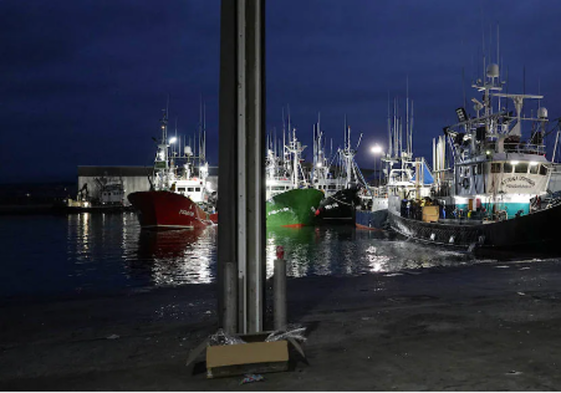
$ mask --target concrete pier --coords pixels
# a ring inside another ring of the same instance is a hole
[[[561,311],[558,306],[561,295],[561,279],[557,260],[543,262],[524,262],[504,264],[484,264],[468,267],[429,269],[399,276],[367,275],[353,278],[319,277],[287,280],[289,320],[307,326],[305,349],[309,366],[296,359],[291,372],[266,374],[263,382],[240,387],[241,377],[207,380],[203,369],[185,367],[187,352],[216,330],[216,285],[196,285],[94,298],[86,297],[53,301],[16,299],[0,303],[0,390],[199,390],[299,390],[496,391],[559,390],[561,379],[558,367],[561,356]]]

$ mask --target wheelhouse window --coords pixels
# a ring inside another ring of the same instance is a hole
[[[546,175],[547,173],[547,169],[544,165],[540,165],[539,174],[542,175]]]
[[[537,174],[539,169],[539,165],[537,164],[533,164],[535,165],[530,164],[529,169],[529,173],[532,174]]]
[[[194,190],[194,188],[193,187],[189,187],[187,188],[188,192],[193,192]]]
[[[517,173],[526,174],[528,171],[528,166],[529,166],[527,162],[519,162],[515,167],[515,173]]]
[[[512,173],[513,167],[513,165],[509,162],[505,162],[504,165],[504,172],[505,174],[509,174]]]
[[[179,190],[177,191],[181,192],[185,192],[185,188],[183,187],[181,187],[177,189]]]
[[[196,192],[200,192],[201,190],[200,186],[199,188],[198,186],[195,190]]]
[[[491,163],[490,173],[501,173],[501,171],[502,163]]]

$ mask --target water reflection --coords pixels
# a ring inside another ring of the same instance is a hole
[[[297,229],[289,228],[269,229],[267,235],[266,253],[267,257],[267,277],[271,276],[273,272],[273,265],[276,254],[276,245],[284,246],[287,263],[287,275],[294,277],[298,277],[318,275],[353,276],[372,273],[387,273],[405,270],[428,268],[439,266],[454,266],[475,263],[476,259],[468,253],[439,249],[405,241],[392,241],[386,238],[385,234],[378,232],[362,231],[347,227],[332,227],[310,228],[305,227]]]
[[[135,228],[130,225],[134,217],[130,214],[103,214],[85,213],[70,214],[65,217],[67,226],[66,237],[67,250],[66,255],[66,265],[68,285],[72,285],[74,291],[80,292],[87,290],[111,289],[126,286],[130,284],[124,272],[125,268],[121,261],[126,257],[126,243],[135,232]]]
[[[217,226],[194,230],[142,231],[134,214],[95,214],[84,213],[67,216],[67,261],[75,266],[69,275],[80,279],[79,288],[115,284],[138,287],[147,286],[171,286],[212,282],[216,279]],[[457,253],[403,241],[390,241],[378,232],[358,231],[351,227],[330,227],[278,228],[268,228],[266,235],[266,276],[272,277],[277,246],[284,246],[287,263],[287,274],[291,277],[320,276],[352,276],[364,274],[397,272],[405,270],[474,263],[474,258],[464,253]]]
[[[0,274],[0,296],[35,293],[74,293],[88,291],[104,292],[114,290],[213,282],[216,278],[217,226],[195,231],[142,232],[134,213],[110,214],[82,213],[64,216],[18,217],[3,217],[0,223],[3,268]],[[380,232],[360,231],[347,227],[306,227],[301,229],[285,228],[269,229],[266,234],[266,271],[269,278],[273,273],[273,262],[276,256],[276,245],[284,246],[288,275],[292,277],[317,276],[350,276],[366,274],[400,274],[404,272],[418,272],[432,268],[474,264],[484,262],[493,263],[496,259],[482,259],[467,253],[398,240],[389,240]]]
[[[90,220],[90,213],[81,213],[74,215],[68,215],[67,218],[68,224],[67,228],[68,232],[67,237],[69,241],[68,244],[69,248],[75,248],[77,263],[87,262],[90,255],[90,233],[91,229]]]
[[[153,231],[141,231],[138,238],[137,259],[129,261],[131,275],[142,276],[148,276],[153,284],[157,286],[172,286],[184,284],[203,283],[208,283],[214,280],[216,273],[215,263],[216,227],[209,227],[204,229],[188,230]]]
[[[355,228],[335,227],[305,227],[303,228],[287,228],[269,229],[267,235],[267,246],[266,250],[267,260],[267,272],[268,276],[272,275],[273,269],[273,263],[276,256],[276,246],[280,245],[284,247],[287,261],[287,275],[294,277],[332,275],[356,275],[365,273],[364,261],[359,256],[365,244],[357,241]]]

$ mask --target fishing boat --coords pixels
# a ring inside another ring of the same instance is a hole
[[[491,250],[517,252],[558,252],[557,228],[561,219],[561,196],[549,189],[550,180],[555,167],[554,163],[546,158],[545,136],[548,119],[547,109],[541,106],[542,95],[502,93],[505,84],[500,80],[499,66],[493,63],[487,66],[484,61],[485,76],[472,84],[481,100],[473,97],[475,115],[468,115],[465,107],[456,108],[458,123],[444,128],[444,135],[433,140],[433,166],[436,177],[434,191],[430,198],[414,195],[404,198],[400,195],[389,195],[389,223],[392,229],[405,236],[425,242],[474,250]],[[524,102],[529,100],[537,102],[535,114],[527,115],[524,111]],[[514,111],[509,111],[509,105],[513,105]]]
[[[301,153],[305,148],[296,137],[296,130],[292,129],[288,143],[283,145],[283,155],[281,160],[272,149],[268,149],[266,161],[266,227],[300,227],[314,225],[316,221],[315,213],[324,195],[322,191],[311,187],[305,180],[305,176],[301,163]]]
[[[328,179],[325,175],[320,177],[316,182],[316,186],[320,189],[324,188],[330,189],[326,185],[326,180],[331,180],[336,186],[332,188],[336,192],[326,193],[326,197],[321,203],[316,213],[321,223],[326,224],[332,224],[355,225],[356,217],[356,210],[360,203],[359,192],[367,184],[360,169],[354,159],[360,144],[362,137],[361,133],[355,149],[351,145],[351,128],[346,125],[344,136],[344,147],[339,149],[336,156],[338,163],[338,174]],[[319,143],[317,149],[318,152],[316,161],[321,165],[315,170],[321,174],[321,169],[331,167],[323,164],[320,160],[324,155],[321,143]],[[321,137],[321,133],[318,132],[317,136]]]
[[[99,212],[104,213],[130,211],[130,207],[125,205],[124,201],[125,197],[125,190],[122,178],[101,176],[94,179],[94,186],[92,192],[88,187],[88,183],[84,183],[78,191],[75,199],[67,198],[60,202],[53,204],[53,211],[63,213],[74,213]]]
[[[313,159],[309,173],[310,177],[310,183],[312,187],[320,190],[324,193],[326,198],[346,188],[346,178],[342,176],[343,170],[340,160],[341,156],[338,148],[334,154],[333,149],[333,141],[332,139],[329,153],[326,152],[326,142],[323,131],[321,130],[320,115],[319,113],[317,123],[313,127],[313,151],[312,155]]]
[[[190,146],[181,147],[181,143],[177,144],[178,140],[177,136],[168,139],[168,119],[167,110],[165,110],[161,122],[161,138],[157,144],[157,151],[154,162],[154,170],[150,190],[132,193],[128,195],[128,200],[137,212],[141,227],[148,229],[189,229],[202,228],[217,223],[217,213],[215,212],[216,192],[208,181],[208,164],[205,158],[205,132],[204,127],[200,128],[198,143],[199,147],[197,151],[193,151]]]
[[[388,228],[388,207],[390,194],[402,198],[411,198],[415,196],[420,199],[430,196],[434,179],[430,169],[423,158],[413,158],[413,101],[409,99],[408,88],[407,89],[405,108],[405,122],[400,115],[399,104],[396,98],[394,99],[392,112],[388,99],[388,144],[385,150],[380,145],[374,146],[371,153],[381,155],[380,166],[384,167],[378,178],[374,180],[376,185],[363,188],[360,194],[361,203],[356,215],[356,227],[360,229],[377,230]],[[405,125],[405,133],[402,131]]]

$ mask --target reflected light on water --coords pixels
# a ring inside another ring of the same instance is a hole
[[[0,224],[0,231],[4,237],[3,250],[4,277],[0,277],[0,292],[5,295],[37,293],[74,293],[86,291],[103,291],[208,283],[216,281],[217,261],[217,225],[198,231],[169,231],[159,232],[141,231],[136,215],[132,213],[113,214],[82,213],[63,216],[19,217],[4,217]],[[266,276],[270,278],[273,273],[277,246],[284,246],[288,277],[318,276],[353,276],[367,274],[392,274],[410,270],[427,270],[436,267],[460,266],[493,261],[479,259],[467,253],[426,246],[409,241],[389,240],[380,232],[355,230],[351,227],[305,227],[300,229],[286,228],[268,229],[266,235]],[[29,228],[33,229],[35,241],[29,242]]]
[[[135,214],[100,215],[84,213],[68,216],[68,258],[76,267],[71,275],[92,281],[81,283],[80,287],[95,286],[94,280],[114,280],[103,285],[114,285],[117,280],[123,285],[131,287],[156,287],[211,283],[216,280],[217,240],[218,226],[213,226],[198,230],[141,231]],[[464,263],[466,255],[447,252],[436,253],[421,246],[401,241],[389,241],[375,234],[358,231],[351,227],[306,227],[302,228],[267,228],[265,251],[266,259],[266,278],[273,277],[277,246],[284,246],[288,277],[325,276],[347,276],[394,272],[406,269],[415,269]]]
[[[386,271],[388,270],[386,265],[390,260],[389,256],[385,255],[379,255],[377,247],[373,246],[369,246],[366,250],[366,256],[368,260],[370,268],[370,272],[374,272],[374,273]]]
[[[317,228],[309,227],[302,228],[267,228],[266,257],[267,265],[266,267],[267,277],[271,277],[274,270],[274,261],[276,257],[276,246],[283,246],[285,251],[285,257],[287,264],[287,275],[290,277],[302,277],[310,275],[321,275],[329,274],[328,261],[325,257],[324,252],[325,248],[321,247],[320,243],[327,239],[322,240]]]
[[[68,231],[67,236],[69,241],[68,244],[69,248],[73,248],[75,250],[77,263],[87,263],[90,258],[91,254],[90,250],[91,232],[90,213],[84,212],[86,213],[72,214],[68,215],[67,220],[68,224],[67,228]]]
[[[130,262],[130,274],[149,275],[154,285],[159,286],[174,286],[184,284],[192,284],[209,283],[215,280],[216,227],[209,227],[199,230],[142,231],[139,236],[137,247],[138,251],[137,260]]]

